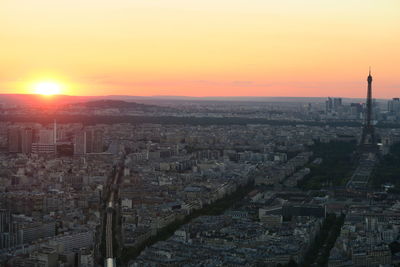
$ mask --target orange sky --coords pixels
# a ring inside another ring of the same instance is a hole
[[[42,81],[55,81],[62,84],[62,93],[73,95],[109,95],[113,94],[136,95],[234,96],[328,96],[365,97],[367,69],[372,66],[374,78],[374,96],[383,98],[400,97],[400,0],[236,0],[73,0],[0,0],[0,93],[32,93],[35,83]]]

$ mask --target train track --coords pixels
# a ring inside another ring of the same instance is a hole
[[[110,185],[110,193],[107,201],[106,216],[106,255],[105,266],[109,267],[113,267],[117,265],[116,264],[115,258],[113,254],[113,218],[115,207],[115,188],[118,184],[118,179],[120,174],[121,166],[119,166],[116,170],[115,175],[111,184]]]

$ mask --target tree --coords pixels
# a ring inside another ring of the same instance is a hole
[[[298,264],[296,262],[296,260],[295,262],[292,258],[287,265],[289,267],[298,267]]]

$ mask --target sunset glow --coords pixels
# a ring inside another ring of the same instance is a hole
[[[44,95],[56,95],[61,93],[61,86],[58,84],[54,82],[40,82],[34,85],[34,93]]]
[[[38,0],[34,1],[16,0],[2,0],[0,4],[0,33],[2,41],[0,79],[1,93],[26,93],[24,87],[19,85],[21,81],[41,71],[50,71],[65,77],[74,84],[67,93],[73,95],[175,95],[198,96],[326,96],[365,97],[365,78],[369,65],[373,68],[377,97],[397,97],[400,90],[400,52],[400,0],[348,0],[344,1],[296,0],[243,0],[197,1],[193,0],[145,1],[118,0],[114,1],[96,0]]]

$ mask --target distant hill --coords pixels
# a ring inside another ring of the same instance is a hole
[[[34,94],[0,94],[0,104],[3,104],[3,106],[40,106],[63,105],[76,102],[88,101],[92,97],[73,96],[63,95],[45,96]]]
[[[322,103],[327,99],[324,97],[245,97],[198,97],[176,96],[137,96],[119,95],[97,96],[75,96],[63,95],[45,96],[34,94],[0,94],[0,103],[4,106],[54,106],[86,102],[96,102],[90,105],[106,105],[111,106],[121,104],[125,107],[132,107],[141,103],[161,105],[166,102],[173,103],[171,102],[179,103],[183,101],[188,102],[207,101],[214,102],[218,101],[249,102],[276,102],[299,103]],[[363,102],[366,100],[362,98],[343,98],[343,103],[356,102]],[[121,102],[103,102],[95,103],[102,100],[111,100],[122,101],[126,103],[136,102],[133,104],[125,104]],[[377,99],[378,102],[387,101],[383,99]]]
[[[128,102],[120,100],[101,99],[103,100],[99,100],[84,102],[70,104],[69,106],[79,106],[89,108],[140,108],[140,109],[152,107],[157,107],[155,106],[149,105],[133,102]]]

